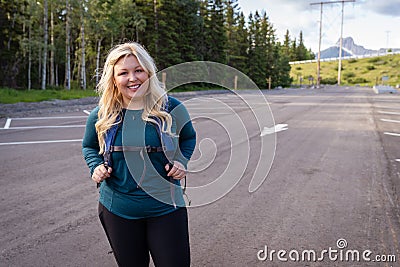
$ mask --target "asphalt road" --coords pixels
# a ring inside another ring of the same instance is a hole
[[[199,143],[191,167],[198,170],[189,175],[189,187],[207,185],[223,176],[233,168],[235,175],[230,174],[234,186],[218,199],[206,205],[189,208],[189,214],[192,266],[400,266],[400,94],[375,94],[370,88],[343,88],[330,87],[321,89],[289,89],[263,92],[270,105],[277,128],[272,125],[257,125],[254,110],[266,111],[264,119],[269,120],[268,108],[259,95],[249,92],[245,95],[256,100],[250,105],[233,94],[202,95],[195,98],[182,96],[195,122]],[[115,262],[97,217],[97,193],[81,154],[81,144],[86,114],[82,111],[72,113],[48,115],[61,118],[23,118],[0,119],[0,155],[1,159],[0,198],[0,266],[116,266]],[[268,176],[255,193],[249,193],[249,184],[257,169],[267,167]],[[208,201],[189,191],[194,204]],[[266,157],[259,157],[263,149],[271,150],[271,145],[276,145],[276,151],[267,151]],[[264,138],[277,143],[262,146]],[[233,131],[242,129],[243,124],[247,135]],[[361,259],[352,258],[358,252]],[[267,156],[274,156],[270,171],[271,158]]]

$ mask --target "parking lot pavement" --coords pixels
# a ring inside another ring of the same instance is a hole
[[[84,111],[80,112],[77,112],[62,116],[59,115],[35,117],[9,117],[0,119],[0,125],[3,125],[0,129],[0,146],[11,145],[36,144],[55,143],[80,142],[82,140],[86,119],[88,115]]]
[[[254,123],[254,116],[239,99],[225,94],[215,94],[187,102],[189,113],[196,118],[194,125],[198,134],[198,142],[204,141],[204,151],[199,151],[198,145],[195,153],[211,151],[208,155],[214,160],[203,169],[188,176],[188,189],[194,184],[208,185],[223,175],[232,158],[232,146],[242,146],[243,140],[229,139],[235,132],[229,133],[218,123],[226,120],[231,127],[240,117],[249,132],[249,146],[235,154],[239,160],[233,167],[244,169],[243,177],[234,173],[232,177],[241,179],[230,192],[210,204],[189,209],[189,220],[192,262],[193,266],[287,266],[287,262],[278,262],[277,258],[260,261],[260,249],[312,251],[319,252],[338,248],[338,241],[348,241],[348,251],[372,251],[373,255],[400,255],[399,239],[400,233],[396,195],[400,194],[395,182],[399,181],[400,107],[399,95],[376,95],[372,90],[364,88],[342,88],[332,87],[315,90],[276,90],[264,93],[270,103],[276,125],[282,125],[276,134],[277,144],[275,154],[274,162],[266,180],[255,193],[249,193],[249,183],[258,164],[259,141],[269,135],[261,135]],[[53,112],[20,116],[10,116],[0,119],[0,168],[2,175],[0,179],[0,266],[117,266],[97,216],[97,204],[98,192],[81,155],[81,144],[87,112],[83,108],[72,112]],[[345,262],[353,266],[377,266],[375,262]],[[326,256],[320,266],[338,266],[339,262],[332,262]],[[216,101],[234,108],[228,112],[217,105]],[[264,124],[266,131],[279,128]],[[265,107],[263,103],[256,101],[256,108]],[[309,260],[300,265],[314,265]],[[244,155],[249,155],[248,163]]]
[[[400,94],[380,94],[375,96],[371,99],[374,109],[375,121],[382,143],[382,149],[383,149],[388,162],[388,171],[391,177],[390,191],[393,192],[391,200],[394,206],[400,211],[400,138]]]

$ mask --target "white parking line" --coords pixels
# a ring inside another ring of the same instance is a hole
[[[400,123],[400,121],[398,120],[383,119],[382,119],[379,120],[386,122]]]
[[[46,128],[59,128],[78,127],[83,127],[80,125],[60,126],[42,126],[22,127],[10,127],[12,120],[46,120],[59,119],[57,120],[64,119],[70,119],[83,118],[87,118],[87,116],[60,116],[56,117],[36,117],[16,118],[7,118],[6,122],[3,128],[0,128],[0,130],[3,129],[27,129]],[[91,113],[86,110],[84,110],[85,113],[89,114]]]
[[[381,106],[375,106],[376,108],[385,109],[390,109],[399,110],[400,108],[396,107]]]
[[[384,132],[384,134],[394,136],[399,136],[400,138],[400,134],[398,133]]]
[[[396,99],[375,99],[375,102],[390,102],[397,103],[400,102]]]
[[[390,112],[382,111],[378,111],[378,113],[383,114],[396,115],[400,115],[400,113],[398,112]]]
[[[11,118],[7,118],[4,128],[4,129],[8,129],[10,126],[12,118],[11,120]]]
[[[81,139],[74,139],[70,140],[58,140],[40,141],[34,141],[18,142],[14,142],[0,143],[0,146],[11,145],[29,144],[39,144],[56,143],[74,142],[80,142],[83,140]]]
[[[41,129],[64,128],[83,128],[87,125],[61,125],[39,126],[29,126],[15,127],[11,127],[12,120],[49,120],[58,119],[56,120],[65,119],[76,119],[87,118],[87,115],[83,116],[68,116],[46,117],[38,117],[16,118],[7,118],[6,122],[3,128],[0,128],[0,130],[8,130],[31,129]],[[0,143],[0,146],[12,145],[37,144],[61,143],[72,142],[81,142],[83,139],[73,139],[69,140],[56,140],[34,141],[11,142]],[[82,111],[87,114],[90,114],[90,112],[86,110]]]
[[[87,126],[85,125],[61,125],[59,126],[28,126],[14,127],[4,128],[0,128],[0,130],[8,130],[25,129],[43,129],[60,128],[79,128]]]
[[[63,116],[61,117],[35,117],[19,118],[12,118],[12,120],[41,120],[58,119],[63,119],[80,118],[87,118],[87,116]]]
[[[396,159],[397,162],[400,162],[400,159]]]

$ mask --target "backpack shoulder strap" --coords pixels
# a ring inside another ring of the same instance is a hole
[[[104,160],[104,164],[107,166],[112,167],[111,152],[111,148],[114,143],[116,134],[121,124],[122,120],[120,116],[118,116],[116,121],[118,122],[109,129],[107,131],[105,137],[105,149],[103,155]]]
[[[157,122],[155,126],[159,137],[160,138],[163,150],[167,157],[168,159],[168,152],[170,153],[174,151],[176,147],[175,146],[174,141],[172,136],[162,131],[162,124],[160,119],[156,117],[151,117]],[[171,102],[171,98],[172,97],[168,96],[163,111],[168,112],[166,113],[171,113],[173,106]]]

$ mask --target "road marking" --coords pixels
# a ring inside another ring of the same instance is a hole
[[[385,99],[387,100],[383,99],[376,99],[375,102],[391,102],[398,103],[398,100],[394,99]]]
[[[375,106],[376,108],[389,109],[399,110],[400,108],[394,107],[380,106]]]
[[[383,114],[396,115],[400,115],[400,113],[398,112],[389,112],[383,111],[379,111],[377,112]]]
[[[83,140],[81,139],[74,139],[70,140],[58,140],[40,141],[34,141],[18,142],[14,142],[0,143],[0,146],[11,145],[31,144],[39,144],[56,143],[74,142],[80,142]]]
[[[382,119],[379,120],[386,122],[400,123],[400,121],[398,120],[383,119]]]
[[[35,117],[19,118],[11,118],[14,120],[33,120],[50,119],[62,119],[79,118],[87,118],[87,116],[64,116],[62,117]]]
[[[397,162],[400,162],[400,159],[396,159]]]
[[[12,118],[11,120],[11,118],[7,118],[4,128],[4,129],[8,129],[10,126]]]
[[[207,118],[212,117],[211,115],[210,117],[210,113],[212,115],[230,115],[233,113],[225,112],[215,112],[211,111],[207,112],[206,111],[202,112],[196,112],[196,111],[194,112],[190,110],[189,109],[189,113],[192,118],[192,116],[195,117],[207,117],[204,115],[208,115]]]
[[[384,134],[394,136],[399,136],[400,138],[400,134],[396,133],[386,132],[384,132]]]
[[[62,125],[58,126],[30,126],[18,127],[0,128],[0,130],[8,130],[25,129],[43,129],[60,128],[76,128],[85,127],[85,125]]]
[[[211,107],[195,106],[190,105],[186,106],[188,110],[196,110],[205,111],[212,110],[210,111],[217,110],[226,110],[227,108],[223,106],[214,106],[216,107],[210,106]],[[252,107],[259,108],[263,107],[267,105],[267,103],[252,103]],[[251,108],[247,106],[241,105],[243,106],[238,106],[236,105],[235,107],[243,109],[250,110]],[[231,107],[230,105],[229,107]]]
[[[84,113],[88,115],[91,113],[87,110],[83,110]]]
[[[264,127],[264,128],[261,133],[260,136],[264,136],[268,134],[276,133],[282,131],[289,129],[287,128],[288,124],[278,124],[273,127],[269,128],[268,127]]]

